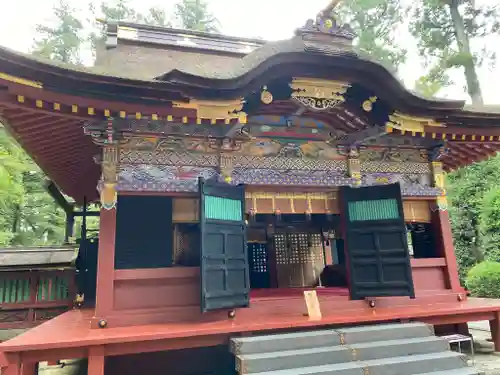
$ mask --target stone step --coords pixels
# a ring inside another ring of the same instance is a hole
[[[428,373],[420,374],[413,374],[416,375],[483,375],[484,373],[485,372],[479,370],[472,367],[467,367],[469,368],[453,369],[454,370],[439,371]]]
[[[383,324],[336,329],[337,332],[343,336],[343,342],[347,345],[380,341],[398,340],[403,339],[434,336],[434,331],[432,326],[424,323],[406,323],[402,324]]]
[[[247,374],[282,370],[312,366],[324,365],[349,362],[354,360],[352,350],[345,346],[338,345],[336,346],[294,350],[290,350],[273,352],[241,355],[236,356],[236,369],[239,374]]]
[[[408,339],[379,341],[349,345],[350,349],[355,350],[355,359],[361,361],[378,359],[382,358],[397,357],[433,353],[446,352],[450,350],[449,343],[445,340],[435,336],[431,336],[427,337],[419,337]]]
[[[409,356],[387,358],[367,361],[357,361],[344,363],[319,366],[304,367],[284,370],[263,372],[257,373],[260,375],[361,375],[368,373],[371,375],[410,375],[423,374],[444,371],[452,371],[454,375],[460,370],[467,367],[464,356],[459,353],[448,351],[447,352]]]
[[[241,374],[246,374],[304,367],[324,365],[348,362],[356,360],[369,360],[393,357],[440,352],[449,350],[449,345],[446,341],[433,336],[428,337],[358,344],[347,346],[341,346],[325,347],[254,354],[242,355],[236,356],[236,369]]]
[[[342,344],[352,345],[353,344],[380,341],[385,341],[403,339],[428,337],[434,334],[432,329],[429,325],[422,323],[406,323],[404,324],[384,324],[356,327],[336,329],[306,331],[282,334],[256,336],[231,339],[230,349],[233,354],[239,355],[263,353],[284,351],[336,346]]]

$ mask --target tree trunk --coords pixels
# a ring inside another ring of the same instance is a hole
[[[460,55],[464,59],[463,64],[468,92],[471,98],[473,104],[482,105],[483,103],[483,99],[480,85],[475,66],[473,57],[471,52],[469,38],[465,30],[464,22],[458,8],[459,4],[459,0],[452,0],[449,4],[450,11]]]

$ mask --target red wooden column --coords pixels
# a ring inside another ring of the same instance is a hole
[[[101,208],[100,215],[99,242],[97,273],[97,283],[96,298],[95,317],[98,319],[105,319],[112,311],[114,303],[113,299],[114,277],[114,265],[116,222],[116,208],[108,209]]]
[[[492,340],[494,344],[494,348],[496,352],[500,352],[500,312],[495,312],[495,318],[489,321],[491,334],[492,336]]]
[[[90,347],[89,350],[88,364],[88,368],[87,375],[104,375],[105,358],[104,353],[104,347],[99,346],[97,347]]]
[[[34,362],[27,363],[23,362],[21,365],[21,375],[37,375],[38,370],[37,372],[38,363]]]
[[[4,358],[8,361],[8,365],[0,370],[2,374],[3,375],[21,375],[21,364],[19,352],[14,354],[10,354]]]
[[[433,221],[434,227],[438,241],[437,244],[439,246],[440,254],[445,258],[446,264],[448,284],[451,290],[455,292],[463,292],[463,289],[460,284],[459,280],[458,267],[453,242],[451,225],[448,210],[437,209],[433,214]]]

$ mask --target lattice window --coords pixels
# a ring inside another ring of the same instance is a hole
[[[276,254],[276,262],[278,265],[282,265],[289,264],[289,259],[287,247],[287,239],[285,234],[283,233],[278,233],[274,235],[274,246]]]
[[[251,255],[251,272],[258,273],[268,273],[267,255],[267,251],[266,244],[262,243],[248,243],[248,249]]]
[[[314,286],[324,265],[324,260],[322,239],[320,234],[302,232],[304,233],[276,233],[274,236],[274,249],[276,253],[276,258],[279,287],[297,287]]]
[[[314,263],[324,265],[324,254],[321,234],[317,233],[319,234],[310,234],[309,237],[309,241],[313,251],[310,252],[311,262]]]

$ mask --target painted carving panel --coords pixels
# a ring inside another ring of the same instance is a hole
[[[214,168],[209,168],[186,166],[164,166],[156,165],[141,164],[137,165],[121,165],[118,184],[118,190],[127,191],[154,191],[177,192],[193,192],[197,191],[198,178],[201,177],[208,179],[218,174]]]
[[[167,166],[141,164],[137,165],[123,165],[120,170],[118,189],[123,191],[188,192],[195,192],[197,188],[197,181],[198,177],[210,178],[218,176],[216,169],[203,167],[179,166]],[[356,186],[356,181],[340,171],[332,171],[308,170],[296,171],[272,169],[234,168],[232,175],[232,183],[237,184],[268,185],[293,185],[327,187],[350,186]],[[432,196],[441,194],[441,189],[432,187],[429,175],[421,174],[372,173],[362,174],[361,185],[366,186],[399,182],[404,196]]]
[[[191,192],[197,190],[197,178],[201,176],[208,178],[216,176],[221,160],[221,152],[224,156],[224,166],[231,176],[233,184],[239,183],[261,185],[294,185],[332,187],[348,185],[353,186],[367,186],[400,182],[404,195],[417,196],[441,195],[441,189],[433,187],[430,166],[425,154],[416,149],[365,148],[360,150],[359,157],[361,181],[351,178],[347,172],[347,150],[331,146],[323,141],[280,138],[254,138],[244,142],[222,143],[207,139],[168,138],[163,139],[153,138],[131,138],[120,150],[120,172],[118,189],[127,190]]]
[[[139,157],[148,158],[148,154],[152,154],[157,155],[175,153],[185,153],[207,155],[219,154],[219,151],[225,152],[229,152],[234,155],[240,155],[260,157],[286,157],[306,159],[335,160],[344,160],[345,156],[335,148],[322,141],[312,141],[292,139],[280,139],[256,138],[246,141],[225,141],[219,144],[215,140],[199,139],[191,139],[171,137],[165,139],[145,138],[133,138],[129,140],[122,146],[121,153],[121,158],[137,158]]]
[[[233,172],[233,182],[237,184],[286,185],[321,186],[335,186],[352,185],[355,181],[348,177],[345,173],[337,171],[304,170],[300,171],[281,170],[271,169],[258,169],[236,168]]]
[[[363,186],[383,185],[384,184],[399,183],[403,192],[403,195],[412,196],[432,196],[441,194],[441,188],[434,188],[432,185],[431,179],[429,174],[379,173],[362,173],[361,184]]]

